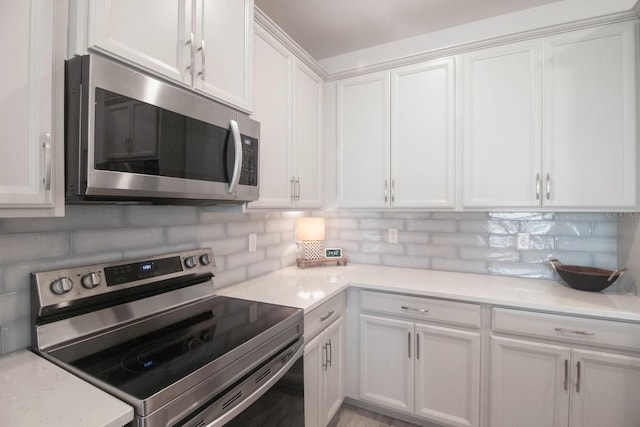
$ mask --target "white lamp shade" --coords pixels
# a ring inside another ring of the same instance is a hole
[[[325,220],[321,217],[301,217],[297,219],[297,226],[296,239],[299,241],[317,241],[325,239]]]

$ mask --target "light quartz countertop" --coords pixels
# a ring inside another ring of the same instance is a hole
[[[499,306],[535,310],[636,322],[640,322],[640,297],[634,294],[595,293],[575,290],[558,281],[509,277],[368,265],[350,265],[346,266],[322,266],[305,268],[289,267],[234,285],[217,290],[217,294],[303,308],[306,314],[331,297],[352,286],[366,289],[489,304]]]
[[[585,292],[572,289],[556,281],[542,280],[366,265],[310,267],[305,269],[289,267],[234,285],[217,290],[216,294],[302,308],[307,313],[332,297],[350,287],[496,305],[501,306],[636,322],[640,322],[640,296]],[[133,408],[26,349],[0,357],[0,426],[28,425],[67,426],[121,426],[133,420]]]
[[[120,427],[133,420],[133,408],[39,356],[27,350],[22,350],[0,357],[0,426],[47,426]]]

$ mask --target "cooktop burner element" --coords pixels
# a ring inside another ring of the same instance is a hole
[[[303,315],[300,309],[214,295],[213,282],[213,253],[205,249],[142,259],[32,274],[33,347],[36,352],[134,406],[137,426],[174,425],[191,418],[193,413],[212,412],[216,405],[216,400],[261,368],[280,359],[288,361],[302,351]],[[231,413],[244,398],[220,408],[220,416],[226,412]],[[278,373],[279,362],[264,377],[265,381]],[[261,374],[253,386],[264,380]],[[84,281],[90,282],[92,287],[83,286]]]

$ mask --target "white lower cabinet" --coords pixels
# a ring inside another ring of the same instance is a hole
[[[640,423],[640,406],[637,401],[640,394],[640,357],[635,356],[640,350],[639,324],[494,308],[493,313],[493,335],[491,339],[490,427],[593,427],[600,426],[637,427]],[[496,333],[514,335],[518,337],[495,336]],[[581,348],[597,346],[598,351]]]
[[[325,427],[337,412],[344,399],[344,339],[345,335],[343,314],[345,303],[345,297],[344,293],[331,299],[305,316],[305,339],[310,338],[305,345],[304,356],[304,388],[305,410],[305,427]]]
[[[304,367],[305,421],[305,427],[326,426],[339,409],[344,398],[343,375],[343,349],[344,325],[343,318],[340,317],[306,345],[304,355]]]
[[[446,426],[479,426],[480,354],[480,333],[469,331],[362,314],[360,318],[360,398],[364,401],[423,418]]]
[[[556,427],[593,427],[600,426],[637,427],[640,422],[640,407],[636,398],[640,393],[640,358],[604,352],[599,352],[508,338],[492,337],[491,414],[491,427],[537,427],[541,426]]]

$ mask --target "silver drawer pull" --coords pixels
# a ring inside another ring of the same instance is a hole
[[[416,311],[422,313],[428,313],[429,311],[425,309],[419,308],[410,307],[406,306],[401,306],[401,309],[411,311]]]
[[[581,335],[590,336],[594,336],[595,334],[594,332],[578,330],[574,330],[563,328],[555,328],[555,331],[562,333],[568,333]]]
[[[320,318],[321,323],[323,321],[324,321],[330,317],[334,314],[334,310],[329,311],[325,316],[324,316]]]

